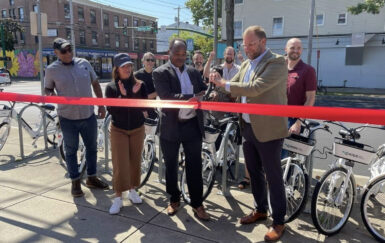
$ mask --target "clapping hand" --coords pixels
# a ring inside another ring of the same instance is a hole
[[[119,88],[121,95],[126,96],[127,96],[127,90],[125,88],[123,83],[119,80],[118,82]]]

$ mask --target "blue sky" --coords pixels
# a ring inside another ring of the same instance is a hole
[[[181,8],[184,7],[180,11],[180,21],[192,23],[192,15],[189,9],[184,8],[185,4],[186,0],[92,0],[92,1],[115,7],[124,9],[146,15],[152,16],[158,18],[158,26],[171,24],[175,23],[174,19],[177,15],[177,10],[178,4]]]

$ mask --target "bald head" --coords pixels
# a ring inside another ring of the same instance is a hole
[[[302,52],[302,43],[300,39],[296,38],[293,38],[289,39],[285,47],[285,51],[290,62],[291,61],[297,61],[300,59]]]

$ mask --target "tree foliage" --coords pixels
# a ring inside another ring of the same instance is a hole
[[[11,51],[14,50],[14,44],[16,44],[16,41],[14,37],[15,33],[24,31],[23,27],[17,22],[11,19],[0,19],[0,25],[3,25],[4,30],[5,44],[5,50]],[[0,38],[0,46],[2,49],[2,42]],[[3,36],[0,37],[3,38]]]
[[[356,6],[352,6],[348,8],[348,11],[355,15],[365,12],[373,14],[379,14],[381,8],[384,7],[385,3],[385,0],[364,0],[366,1],[362,3],[358,3]]]
[[[194,24],[199,26],[199,23],[202,22],[204,26],[211,26],[213,25],[214,13],[214,0],[187,0],[185,4],[186,7],[191,10],[194,23]],[[222,16],[221,15],[221,11],[222,1],[218,0],[218,17]]]
[[[179,39],[180,38],[184,40],[191,39],[193,39],[194,45],[194,51],[197,50],[199,50],[205,55],[213,50],[213,38],[207,37],[197,34],[186,31],[180,31]],[[170,38],[170,40],[171,40],[177,37],[177,34],[173,34]]]

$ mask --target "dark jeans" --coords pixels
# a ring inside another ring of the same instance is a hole
[[[202,205],[203,184],[202,177],[202,160],[201,156],[202,144],[202,137],[196,119],[192,119],[179,127],[180,139],[176,141],[167,140],[160,138],[160,144],[165,162],[166,170],[166,190],[170,197],[170,202],[179,202],[180,198],[181,192],[178,186],[178,154],[181,143],[182,144],[185,156],[185,166],[187,185],[191,201],[191,205],[194,209]],[[172,132],[179,132],[177,131],[169,131]]]
[[[61,117],[59,117],[60,125],[62,130],[65,148],[65,153],[67,166],[69,175],[72,180],[80,178],[79,170],[78,172],[77,152],[79,143],[79,133],[83,140],[86,150],[86,158],[87,172],[88,176],[92,176],[96,175],[97,148],[97,121],[95,115],[90,115],[92,116],[86,119],[76,120],[72,120]]]
[[[244,155],[246,164],[250,177],[251,187],[255,202],[257,211],[263,213],[267,212],[268,205],[267,198],[267,183],[270,194],[270,199],[272,210],[273,224],[284,224],[284,217],[286,213],[286,199],[281,167],[280,156],[282,148],[283,139],[279,139],[266,142],[259,142],[254,135],[253,131],[250,124],[245,124],[242,133],[242,135],[245,139],[243,146]]]

